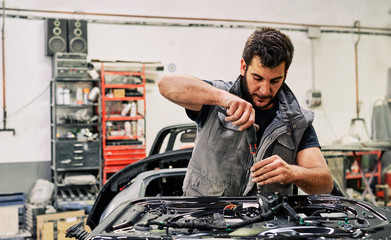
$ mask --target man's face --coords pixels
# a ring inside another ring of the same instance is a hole
[[[252,60],[250,65],[247,66],[243,58],[241,61],[241,75],[243,76],[245,83],[245,87],[248,92],[247,93],[251,98],[254,108],[261,110],[272,108],[272,104],[269,104],[277,93],[282,85],[285,78],[285,62],[274,68],[262,67],[260,60],[258,56],[254,56]]]

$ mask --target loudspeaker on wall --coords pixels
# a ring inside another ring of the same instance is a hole
[[[45,22],[45,43],[46,45],[45,50],[45,54],[48,56],[54,55],[54,53],[59,52],[66,52],[68,51],[67,40],[67,33],[68,35],[67,26],[67,20],[65,19],[46,19]]]
[[[87,53],[88,49],[87,48],[87,21],[83,20],[68,20],[68,42],[69,52],[82,53]]]

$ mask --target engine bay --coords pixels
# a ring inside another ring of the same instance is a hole
[[[144,198],[127,202],[121,205],[105,219],[88,235],[88,239],[174,239],[229,238],[252,239],[274,239],[290,237],[299,238],[378,238],[391,236],[391,211],[384,207],[376,207],[362,201],[326,195],[314,196],[282,196],[278,194],[263,194],[256,197],[198,197],[186,198],[182,197],[160,198]]]

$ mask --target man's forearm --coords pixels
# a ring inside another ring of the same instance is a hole
[[[238,130],[243,130],[253,125],[255,120],[255,111],[253,108],[251,103],[229,92],[215,87],[197,78],[189,76],[179,75],[168,75],[161,78],[158,84],[160,93],[169,100],[187,109],[195,111],[200,111],[203,105],[214,105],[224,107],[227,111],[226,121],[228,121],[239,127]]]
[[[189,76],[181,75],[168,75],[164,76],[159,80],[158,85],[160,93],[166,98],[171,101],[186,108],[197,111],[201,109],[202,105],[221,105],[222,99],[221,95],[228,93],[220,89],[216,88],[209,84],[197,78]]]
[[[328,169],[323,167],[309,168],[304,168],[299,166],[295,166],[297,167],[296,172],[298,179],[294,183],[303,191],[308,194],[327,194],[331,192],[333,187],[333,182],[332,175]]]

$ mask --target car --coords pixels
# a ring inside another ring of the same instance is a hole
[[[123,239],[251,239],[387,239],[391,234],[391,210],[384,208],[376,207],[364,202],[343,197],[323,195],[319,196],[307,196],[303,195],[289,196],[284,196],[277,194],[262,195],[264,204],[260,207],[258,197],[153,197],[130,200],[120,205],[108,216],[88,233],[79,229],[81,224],[73,226],[67,233],[67,237],[75,237],[80,240],[89,239],[94,240]]]
[[[88,217],[87,224],[92,232],[85,231],[82,222],[71,227],[66,233],[66,237],[74,237],[79,240],[91,239],[206,239],[217,238],[254,239],[278,239],[291,237],[298,239],[309,239],[354,238],[373,239],[391,236],[391,212],[389,208],[375,206],[363,201],[349,198],[336,182],[332,193],[325,195],[282,195],[278,193],[264,193],[256,196],[234,197],[183,197],[181,188],[187,165],[192,153],[192,143],[195,137],[196,124],[185,124],[166,127],[160,131],[154,142],[148,157],[128,166],[111,177],[101,190]]]
[[[110,202],[101,214],[99,222],[106,218],[111,212],[121,204],[126,201],[133,199],[144,197],[153,196],[159,197],[164,196],[183,196],[182,188],[181,190],[183,180],[186,173],[186,168],[175,168],[173,169],[159,169],[142,172],[135,177],[131,182],[131,186],[127,187],[118,193]]]
[[[183,192],[181,188],[186,168],[191,157],[192,151],[192,143],[194,143],[196,128],[195,124],[190,123],[184,124],[168,126],[159,131],[153,143],[148,157],[129,165],[109,178],[105,185],[103,186],[98,195],[88,217],[88,223],[95,227],[102,219],[106,215],[126,197],[128,199],[147,196],[157,196],[150,193],[155,192],[164,192],[166,196],[181,196]],[[172,182],[176,183],[174,188]],[[132,193],[137,191],[137,195]],[[169,188],[173,189],[169,192]]]

